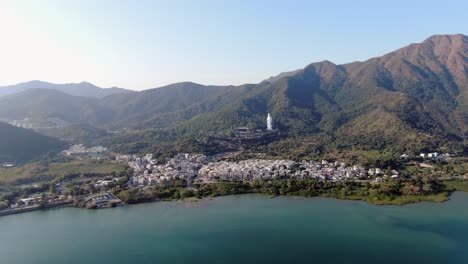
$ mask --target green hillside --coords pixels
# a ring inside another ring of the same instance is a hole
[[[327,61],[312,64],[283,78],[274,78],[270,81],[265,81],[248,89],[240,88],[236,96],[225,96],[226,103],[216,111],[209,111],[195,116],[187,121],[158,132],[151,131],[147,145],[158,144],[158,139],[171,139],[191,136],[199,138],[209,131],[231,131],[236,127],[265,128],[266,113],[271,113],[275,122],[275,126],[288,138],[302,141],[307,137],[327,148],[340,149],[387,150],[398,153],[408,151],[413,152],[437,149],[467,153],[468,113],[464,105],[467,87],[466,74],[459,74],[459,66],[451,64],[463,62],[461,67],[467,68],[467,57],[468,37],[461,35],[434,36],[419,44],[414,44],[386,55],[363,62],[359,62],[343,65],[336,65]],[[208,98],[206,104],[213,105],[215,101]]]
[[[74,96],[55,90],[49,89],[30,89],[25,91],[6,96],[0,98],[0,118],[9,119],[11,120],[29,118],[37,119],[46,118],[59,118],[70,123],[85,123],[97,125],[113,119],[113,112],[103,105],[100,100],[93,98]]]
[[[237,86],[208,86],[186,82],[140,92],[114,94],[101,99],[78,97],[47,90],[33,90],[0,98],[0,118],[15,119],[38,116],[43,117],[58,117],[68,122],[84,124],[102,129],[121,131],[126,128],[135,132],[120,134],[94,133],[94,142],[101,140],[109,145],[118,144],[120,149],[129,151],[149,147],[166,142],[190,140],[205,140],[214,132],[228,135],[236,127],[248,127],[254,129],[265,129],[267,112],[272,114],[275,127],[280,134],[277,140],[303,140],[307,138],[325,148],[340,150],[358,149],[365,150],[382,150],[395,152],[433,150],[467,153],[468,121],[468,36],[460,35],[439,35],[431,37],[421,43],[413,44],[382,56],[360,62],[338,65],[328,61],[313,63],[302,69],[281,74],[259,83]],[[78,134],[66,130],[56,134],[63,138]]]
[[[242,93],[245,87],[223,86],[206,86],[188,82],[183,83],[178,83],[163,87],[130,94],[119,94],[106,97],[102,101],[105,106],[113,110],[115,114],[115,119],[107,123],[108,126],[116,128],[123,127],[129,127],[138,129],[145,128],[157,128],[168,127],[203,113],[217,111],[234,98]]]
[[[0,121],[0,163],[9,162],[20,163],[41,158],[50,154],[56,153],[66,148],[67,146],[64,142],[37,133],[31,130],[15,127]]]

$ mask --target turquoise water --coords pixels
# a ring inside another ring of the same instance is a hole
[[[128,206],[94,211],[71,208],[43,211],[0,217],[0,264],[27,263],[192,263],[379,263],[468,263],[468,193],[455,193],[449,202],[440,204],[432,203],[421,203],[403,206],[376,206],[362,202],[317,198],[278,197],[273,199],[258,195],[245,195],[221,197],[196,203],[166,202]]]

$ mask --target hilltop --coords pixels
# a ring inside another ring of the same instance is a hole
[[[21,119],[32,116],[57,117],[74,124],[84,124],[108,130],[130,129],[137,132],[112,137],[106,136],[108,144],[127,144],[149,146],[169,141],[200,139],[214,131],[229,134],[235,127],[247,127],[251,129],[264,129],[266,114],[271,113],[276,129],[282,133],[276,147],[285,149],[288,141],[312,141],[322,152],[325,147],[335,149],[389,150],[393,152],[418,151],[437,148],[466,153],[466,141],[468,133],[468,36],[458,35],[435,35],[419,43],[412,44],[387,54],[364,61],[340,65],[327,61],[313,63],[303,68],[271,77],[260,83],[237,86],[207,86],[188,82],[137,92],[111,94],[103,98],[91,98],[42,89],[34,89],[0,98],[0,119]]]

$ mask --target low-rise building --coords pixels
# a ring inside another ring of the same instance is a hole
[[[103,194],[98,194],[90,196],[85,199],[86,208],[94,209],[105,208],[114,207],[122,204],[122,201],[115,196],[111,193],[101,193]]]

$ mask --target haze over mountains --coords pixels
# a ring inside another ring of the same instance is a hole
[[[61,86],[51,85],[19,85],[14,89],[10,87],[0,87],[0,94],[8,94],[0,98],[0,118],[6,119],[41,118],[53,117],[62,119],[70,123],[86,125],[113,130],[122,128],[143,129],[155,128],[172,129],[190,134],[198,131],[229,130],[235,127],[246,126],[253,128],[264,128],[267,112],[272,114],[276,128],[291,137],[319,134],[329,135],[342,143],[343,147],[364,146],[371,148],[380,148],[395,144],[402,146],[412,146],[416,144],[461,142],[466,141],[468,134],[468,36],[458,35],[435,35],[420,43],[410,45],[379,57],[360,62],[338,65],[328,61],[313,63],[302,69],[280,74],[257,84],[249,84],[238,86],[208,86],[192,83],[179,83],[139,92],[130,92],[120,89],[100,89],[88,83]],[[4,91],[23,91],[13,93]]]
[[[56,84],[40,81],[34,80],[36,81],[25,82],[14,85],[4,86],[0,86],[0,97],[7,95],[29,90],[32,89],[48,89],[60,91],[64,93],[76,96],[91,97],[100,98],[104,97],[108,95],[126,92],[130,92],[131,90],[120,88],[115,87],[109,88],[101,88],[87,82],[76,83],[60,84]]]

